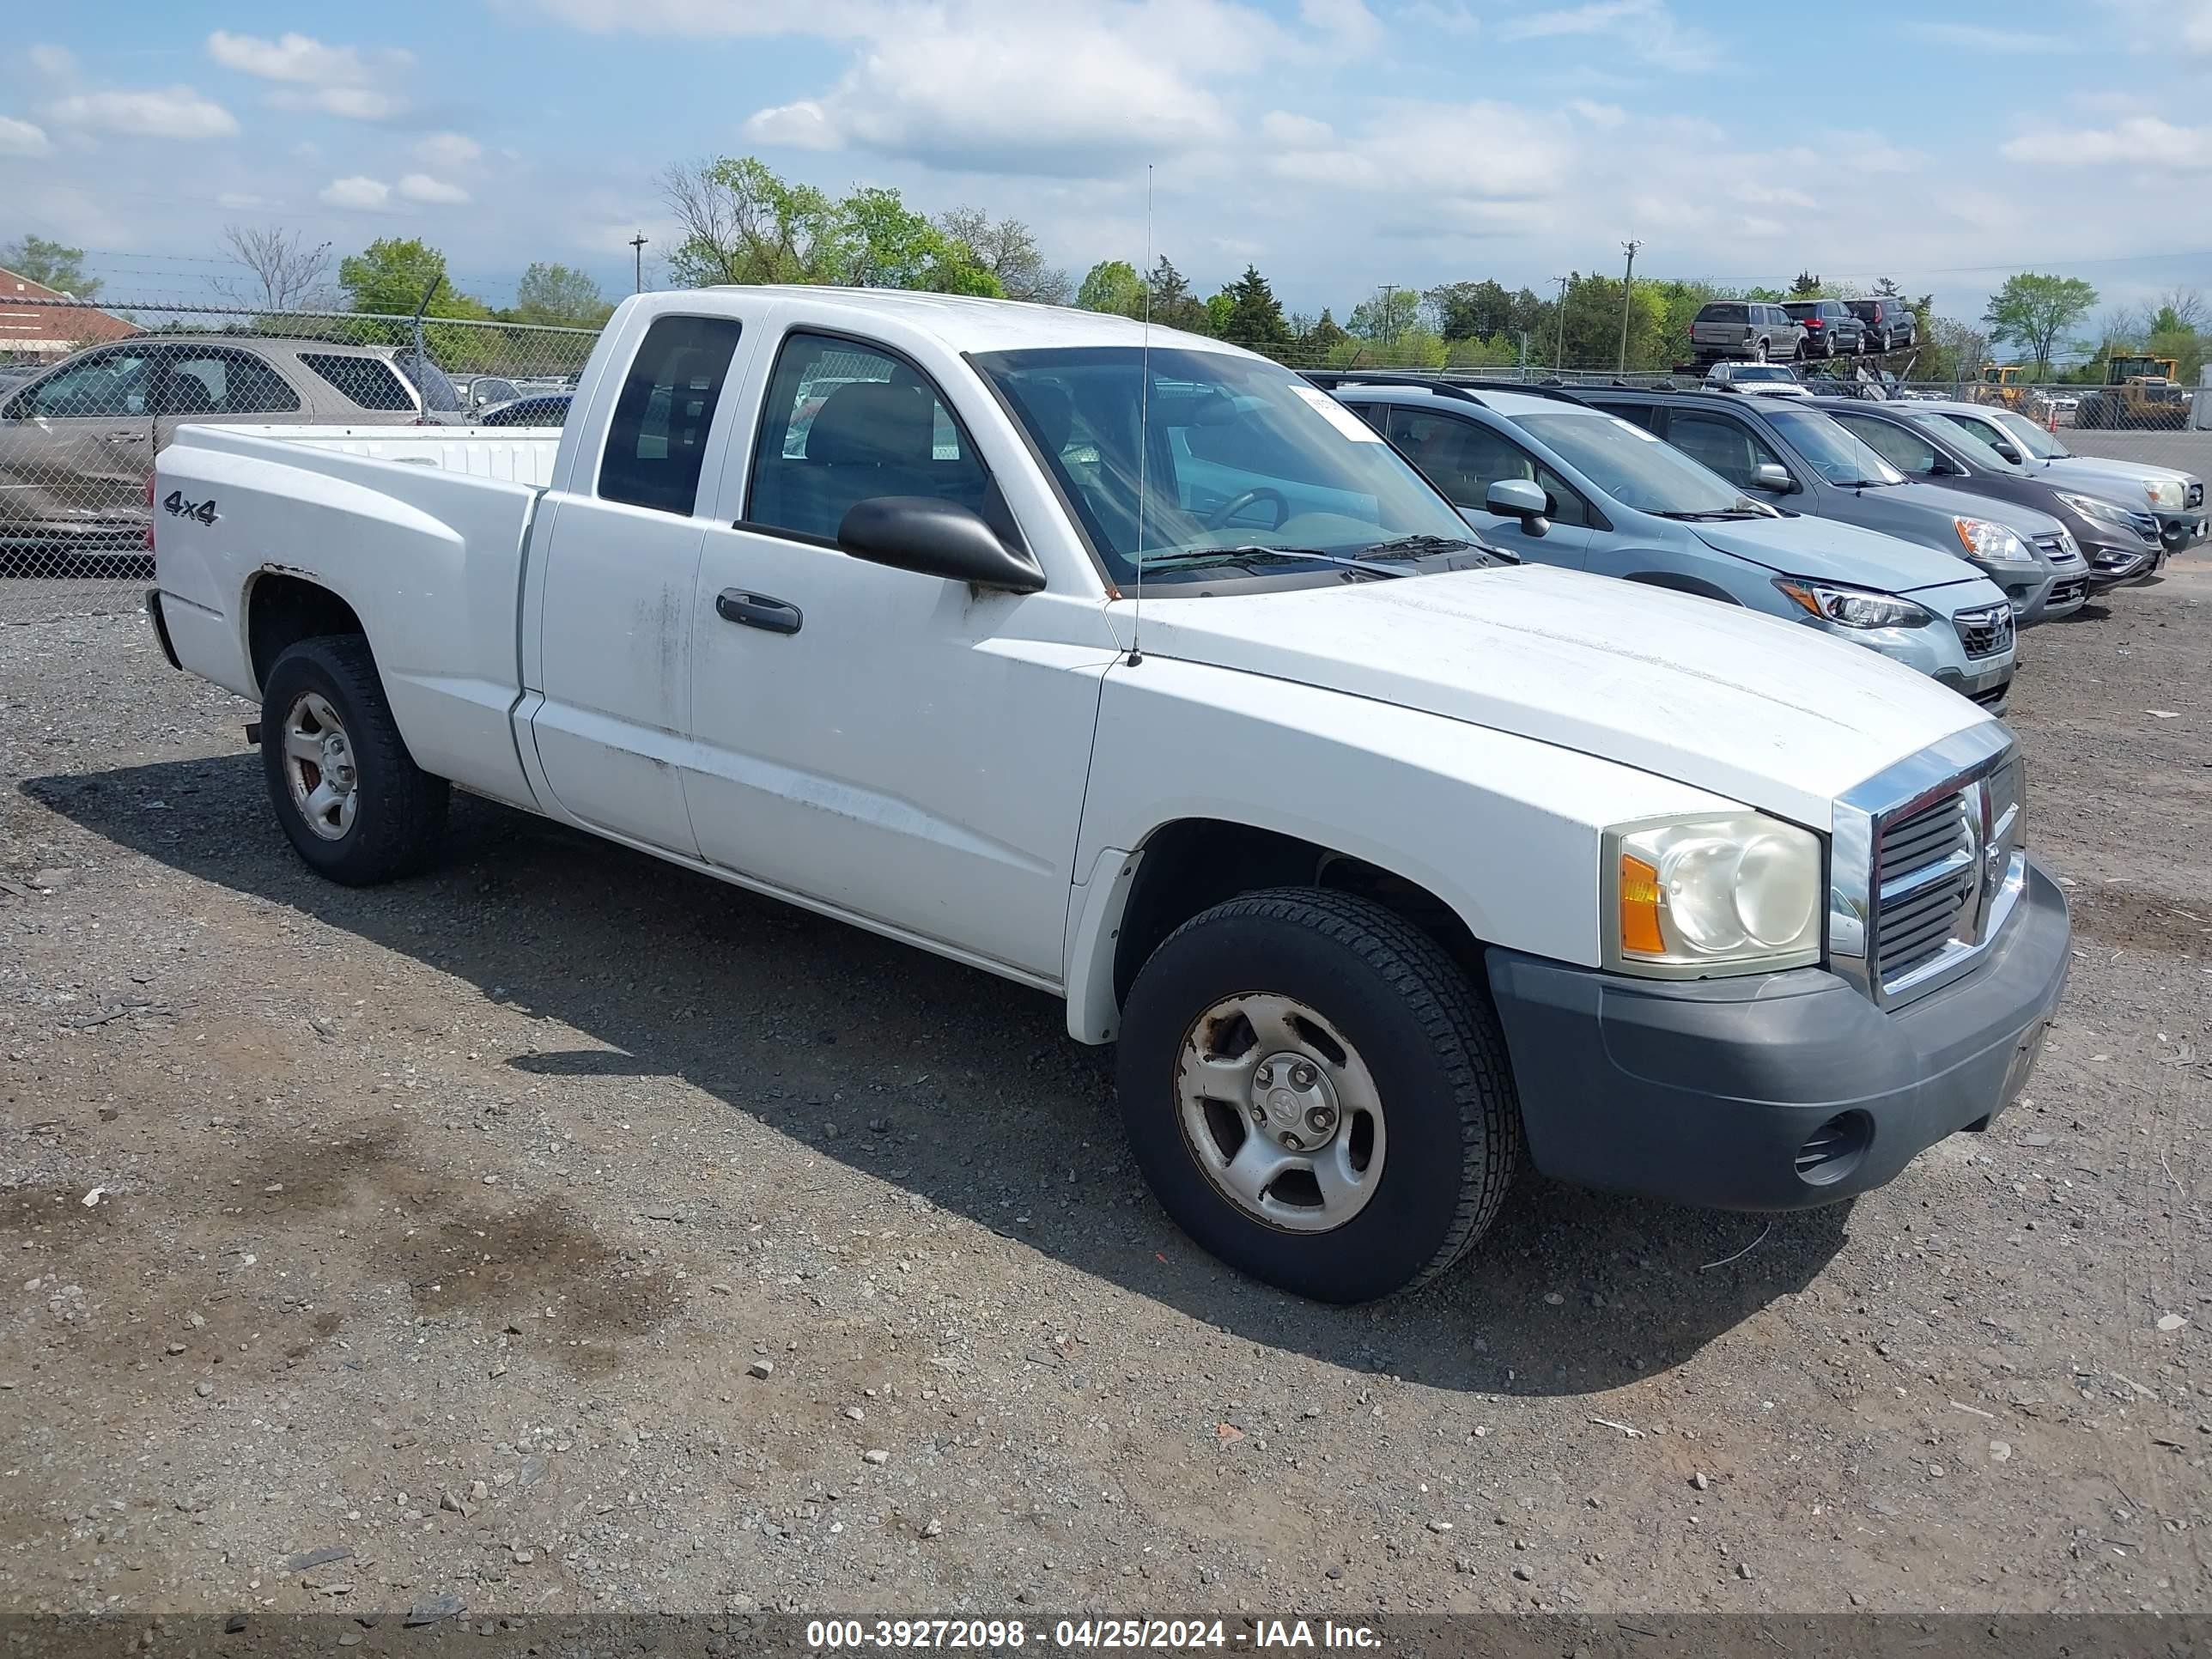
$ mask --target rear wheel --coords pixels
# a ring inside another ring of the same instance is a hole
[[[260,742],[267,786],[280,823],[300,855],[319,873],[346,885],[368,885],[417,872],[434,860],[448,803],[449,785],[416,767],[392,715],[367,640],[355,635],[312,637],[297,642],[279,655],[264,680]]]
[[[1769,342],[1762,338],[1756,344],[1753,353],[1753,361],[1759,363],[1765,363],[1769,361],[1770,350]]]
[[[1421,1283],[1450,1266],[1490,1224],[1518,1163],[1522,1132],[1504,1042],[1489,1006],[1437,943],[1386,908],[1349,895],[1301,887],[1254,893],[1213,908],[1182,927],[1146,962],[1127,1001],[1119,1057],[1120,1106],[1137,1161],[1167,1212],[1200,1244],[1237,1269],[1285,1289],[1334,1304],[1367,1301]]]

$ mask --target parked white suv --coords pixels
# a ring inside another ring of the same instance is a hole
[[[1482,1235],[1523,1158],[1560,1178],[1708,1203],[1780,1209],[1831,1201],[1887,1180],[1935,1139],[1984,1124],[2021,1089],[2066,975],[2069,932],[2059,889],[2024,856],[2021,767],[2010,732],[1971,702],[1871,651],[1705,599],[1504,561],[1360,418],[1279,367],[1224,343],[1067,309],[884,291],[743,287],[635,297],[611,321],[559,434],[185,428],[160,459],[154,620],[175,661],[250,698],[276,816],[307,863],[344,883],[403,878],[434,858],[451,782],[1060,996],[1077,1040],[1119,1042],[1120,1103],[1137,1160],[1174,1218],[1224,1260],[1268,1281],[1332,1301],[1374,1297],[1441,1272]]]

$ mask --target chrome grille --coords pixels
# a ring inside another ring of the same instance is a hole
[[[1979,945],[1987,907],[2008,865],[2019,823],[2019,777],[2016,760],[1958,789],[1948,790],[1881,823],[1875,845],[1875,965],[1876,982],[1893,992],[1950,951]]]
[[[2013,643],[2014,621],[2009,606],[2002,604],[1956,613],[1952,618],[1966,657],[1973,659],[1999,654]]]
[[[2033,545],[2055,566],[2064,568],[2081,562],[2081,556],[2069,534],[2062,532],[2034,538]]]

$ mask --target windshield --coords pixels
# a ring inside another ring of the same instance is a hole
[[[1942,413],[1932,413],[1917,416],[1917,420],[1938,437],[1962,453],[1968,463],[1994,473],[2013,476],[2026,476],[2026,468],[2001,456],[1973,427]]]
[[[1762,398],[1763,410],[1778,432],[1829,483],[1843,486],[1901,484],[1905,476],[1828,416],[1815,410],[1772,408],[1769,401]]]
[[[1609,415],[1595,412],[1548,411],[1511,416],[1512,422],[1547,445],[1600,489],[1625,507],[1662,515],[1770,517],[1770,510],[1743,495],[1733,484],[1646,429]]]
[[[2017,446],[2023,448],[2027,453],[2045,459],[2069,457],[2071,453],[2063,444],[2027,417],[2010,410],[1996,410],[1992,413]]]
[[[1461,546],[1474,539],[1467,524],[1431,486],[1352,411],[1278,365],[1225,353],[1157,347],[1149,351],[1150,408],[1140,423],[1140,380],[1147,362],[1141,348],[1116,346],[1031,349],[976,355],[972,361],[1024,426],[1116,584],[1133,582],[1141,546],[1147,582],[1201,580],[1202,565],[1176,568],[1166,561],[1212,550],[1251,549],[1312,552],[1314,571],[1388,543],[1422,537]],[[1140,430],[1144,430],[1141,525],[1139,519]]]
[[[1778,365],[1762,365],[1747,364],[1730,366],[1728,373],[1723,378],[1736,381],[1771,381],[1796,384],[1796,377],[1790,370]]]

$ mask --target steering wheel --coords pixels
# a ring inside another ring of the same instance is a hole
[[[1272,500],[1277,508],[1273,527],[1279,527],[1291,515],[1287,499],[1280,490],[1262,486],[1247,489],[1230,499],[1205,517],[1203,526],[1208,531],[1221,529],[1239,512],[1261,500]]]

